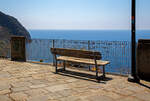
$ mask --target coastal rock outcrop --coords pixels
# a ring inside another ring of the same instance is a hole
[[[30,41],[31,39],[31,37],[29,33],[21,24],[17,19],[9,15],[7,15],[3,13],[0,11],[0,58],[1,56],[5,57],[9,57],[10,55],[10,40],[11,36],[22,36],[26,37],[27,41]]]
[[[31,37],[29,33],[21,24],[17,19],[11,16],[5,14],[1,12],[0,13],[0,39],[7,39],[8,38],[9,39],[12,35],[19,36],[24,36],[28,39],[31,39]]]

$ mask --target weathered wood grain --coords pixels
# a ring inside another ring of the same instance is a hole
[[[52,55],[53,54],[64,56],[67,56],[80,58],[84,58],[93,59],[100,60],[101,58],[101,53],[99,52],[85,50],[81,50],[71,49],[57,48],[51,48]]]
[[[95,61],[92,59],[79,58],[73,57],[64,56],[60,56],[56,58],[58,59],[57,60],[71,61],[72,62],[83,63],[91,65],[95,65]],[[96,59],[97,63],[98,66],[103,66],[109,64],[110,62],[109,61],[97,60]]]

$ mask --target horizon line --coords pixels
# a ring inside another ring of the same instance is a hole
[[[132,30],[130,29],[26,29],[29,30]],[[150,30],[150,29],[135,29],[138,30]]]

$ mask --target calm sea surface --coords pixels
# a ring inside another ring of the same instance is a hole
[[[117,41],[130,41],[131,39],[131,31],[129,30],[29,30],[30,34],[33,39],[60,39],[77,40],[100,40]],[[145,38],[144,39],[150,38],[150,30],[138,30],[136,34],[137,39]]]

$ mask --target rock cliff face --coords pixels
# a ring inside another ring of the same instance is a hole
[[[29,32],[21,25],[17,19],[11,16],[5,14],[1,12],[0,13],[0,37],[1,41],[3,39],[11,39],[9,38],[13,35],[20,36],[25,36],[28,40],[31,39]]]
[[[5,14],[1,12],[0,13],[0,57],[10,57],[10,40],[11,36],[22,36],[26,37],[27,41],[28,42],[29,42],[31,38],[29,32],[21,25],[17,19],[11,16]]]

